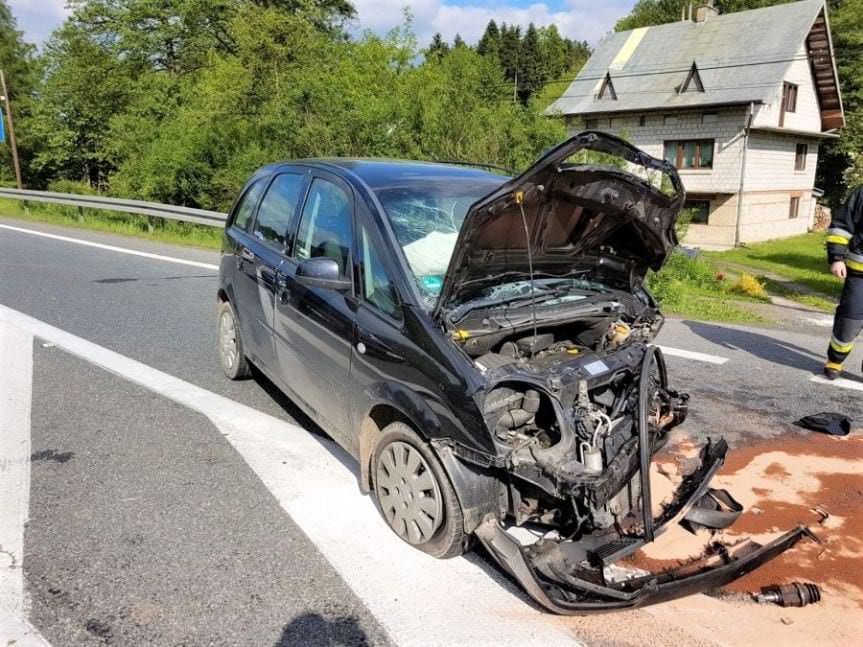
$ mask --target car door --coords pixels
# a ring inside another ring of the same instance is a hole
[[[404,334],[404,317],[399,293],[395,281],[395,264],[372,220],[360,216],[356,220],[356,238],[357,252],[354,266],[358,276],[359,302],[357,307],[353,355],[351,363],[351,382],[355,386],[350,401],[354,419],[360,419],[368,410],[368,393],[375,391],[377,385],[390,380],[396,380],[413,386],[418,383],[417,368],[405,361],[408,354],[416,358],[420,355]],[[359,453],[358,429],[354,429],[355,435],[351,440],[353,451]]]
[[[238,309],[246,352],[254,362],[271,371],[276,370],[277,365],[274,341],[274,306],[276,286],[275,281],[276,270],[283,263],[288,232],[293,229],[297,207],[304,190],[308,174],[303,168],[287,168],[274,174],[257,206],[250,232],[244,236],[237,251],[237,292]]]
[[[282,378],[295,396],[321,425],[339,442],[344,442],[347,434],[348,420],[347,394],[356,300],[352,290],[343,291],[306,285],[297,278],[297,269],[304,260],[322,257],[333,258],[338,264],[340,275],[346,279],[352,279],[351,250],[354,202],[353,193],[349,185],[335,175],[315,170],[312,176],[300,217],[291,255],[280,270],[278,280],[280,285],[275,317],[277,354]]]

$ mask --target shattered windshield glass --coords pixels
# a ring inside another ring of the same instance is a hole
[[[409,186],[387,187],[375,191],[390,221],[397,239],[402,248],[420,291],[424,306],[431,310],[437,301],[450,260],[467,211],[472,204],[498,187],[506,178],[490,178],[481,180],[474,178],[461,180],[451,178],[413,183]]]

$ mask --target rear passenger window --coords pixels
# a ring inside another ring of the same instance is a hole
[[[361,268],[363,297],[366,301],[388,315],[395,318],[400,318],[397,293],[392,281],[383,264],[381,254],[364,226],[361,230]]]
[[[293,219],[304,183],[304,176],[297,174],[280,174],[273,181],[269,189],[260,204],[254,228],[254,236],[266,244],[280,251],[284,251],[288,229]]]
[[[246,231],[251,216],[262,192],[266,185],[266,180],[262,178],[253,183],[247,190],[236,207],[233,222],[233,226]]]
[[[350,198],[340,187],[329,181],[319,178],[314,178],[304,207],[297,238],[295,256],[301,260],[319,257],[330,257],[338,262],[341,276],[346,277],[352,236],[352,211]]]

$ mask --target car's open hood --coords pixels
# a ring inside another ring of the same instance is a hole
[[[567,140],[542,156],[533,166],[472,205],[465,218],[442,287],[435,314],[439,316],[478,295],[484,288],[506,281],[522,279],[529,275],[530,260],[536,277],[565,276],[584,271],[596,278],[632,285],[641,282],[648,269],[659,269],[677,242],[674,226],[685,196],[677,171],[666,161],[653,158],[617,137],[597,132],[584,132]],[[530,241],[531,259],[528,253],[525,228]]]

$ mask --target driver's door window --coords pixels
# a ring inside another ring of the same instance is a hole
[[[321,257],[333,258],[339,265],[341,276],[348,276],[352,233],[352,218],[351,199],[341,187],[325,179],[314,178],[302,214],[295,247],[294,255],[299,260]]]

